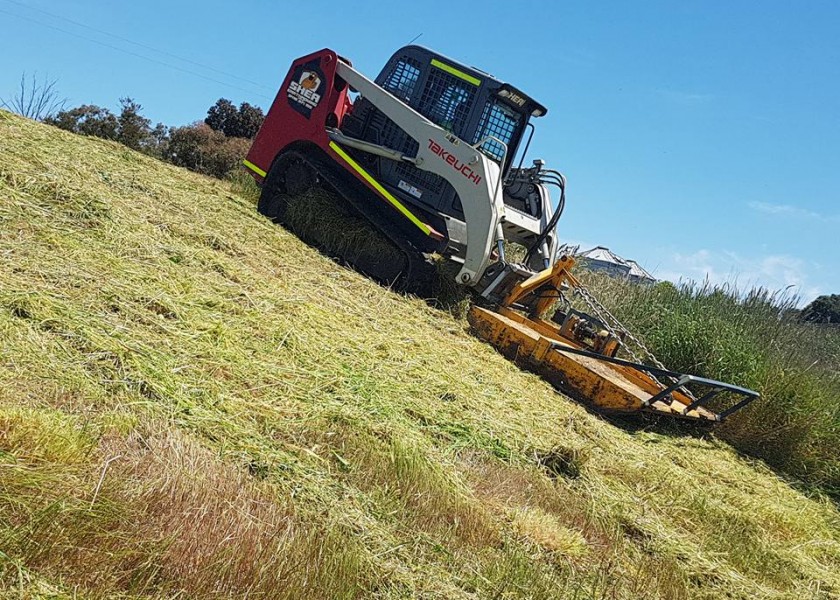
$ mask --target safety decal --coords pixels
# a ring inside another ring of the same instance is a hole
[[[398,188],[406,192],[414,197],[419,199],[422,195],[422,191],[403,180],[398,181]]]

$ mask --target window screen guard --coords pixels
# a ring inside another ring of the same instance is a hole
[[[472,143],[478,143],[490,135],[502,141],[508,147],[522,119],[522,115],[491,98],[485,105],[479,125]],[[490,157],[498,161],[502,159],[505,153],[505,148],[495,140],[491,139],[485,141],[479,148]]]

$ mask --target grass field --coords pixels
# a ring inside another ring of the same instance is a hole
[[[466,332],[465,322],[418,299],[399,296],[338,265],[259,216],[236,186],[186,172],[111,143],[82,138],[0,112],[0,595],[15,598],[200,598],[238,596],[284,598],[833,598],[840,596],[840,511],[827,497],[794,489],[768,468],[713,437],[617,427],[564,398],[536,377],[522,372]]]

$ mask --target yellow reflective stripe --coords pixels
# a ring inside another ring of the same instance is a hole
[[[479,86],[482,80],[461,71],[436,59],[432,59],[431,65],[458,77],[474,85]]]
[[[329,145],[341,157],[369,183],[387,200],[400,212],[427,235],[430,235],[431,229],[414,215],[356,162],[335,142],[331,141]]]
[[[244,167],[245,166],[264,178],[266,177],[267,173],[249,161],[247,160],[243,160]]]

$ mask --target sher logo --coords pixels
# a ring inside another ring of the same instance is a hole
[[[312,111],[318,106],[326,92],[326,84],[324,76],[318,65],[318,61],[314,60],[309,63],[297,67],[294,72],[286,91],[287,100],[292,108],[309,119]]]
[[[466,164],[459,161],[450,153],[444,150],[438,143],[431,139],[429,139],[429,149],[435,154],[476,185],[480,184],[482,177],[476,173]]]
[[[525,106],[527,100],[515,92],[507,89],[501,89],[498,93],[498,97],[504,98],[508,100],[516,105],[521,108]]]
[[[316,107],[320,101],[321,97],[316,91],[320,86],[321,79],[314,72],[308,71],[304,71],[299,81],[291,81],[288,90],[289,97],[303,105],[310,110]]]

